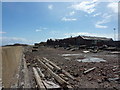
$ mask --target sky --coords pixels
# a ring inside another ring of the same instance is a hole
[[[12,44],[17,43],[21,43],[32,44],[38,42],[46,41],[48,39],[60,39],[69,37],[74,36],[82,35],[91,36],[95,36],[113,38],[114,40],[114,30],[112,29],[116,28],[115,32],[116,36],[115,38],[117,41],[118,23],[118,3],[114,2],[97,2],[97,0],[91,0],[91,1],[71,2],[2,2],[2,29],[0,32],[0,39],[2,39],[2,45]]]

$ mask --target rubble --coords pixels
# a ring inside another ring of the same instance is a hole
[[[58,48],[44,47],[39,47],[37,52],[26,52],[26,57],[28,68],[32,66],[33,67],[34,65],[39,74],[41,79],[46,84],[44,85],[49,87],[47,88],[54,88],[54,86],[59,88],[59,85],[61,89],[61,87],[74,88],[92,88],[90,87],[97,88],[114,88],[114,87],[118,88],[119,84],[120,83],[115,83],[120,81],[119,80],[116,75],[120,74],[119,73],[119,69],[117,63],[117,56],[116,54],[112,55],[108,55],[110,54],[106,51],[104,51],[97,53],[93,53],[89,50],[85,50],[77,51],[77,50],[73,52],[69,50],[64,49],[60,47],[57,49]],[[93,61],[83,61],[88,58]],[[82,51],[90,51],[89,53],[85,53]],[[40,62],[38,63],[39,60],[36,59],[40,58]],[[64,59],[66,58],[69,58],[69,60]],[[82,60],[82,62],[77,61],[79,60]],[[46,67],[50,69],[45,69]],[[34,57],[34,61],[33,59]],[[42,61],[42,65],[41,63]],[[50,84],[51,82],[51,86]],[[103,61],[100,61],[101,60]]]
[[[94,68],[91,68],[83,72],[85,74],[86,74],[96,69],[96,67],[92,67]]]
[[[115,52],[110,52],[110,54],[120,54],[120,51],[113,51]]]
[[[109,81],[120,81],[120,78],[118,77],[114,78],[108,78]]]

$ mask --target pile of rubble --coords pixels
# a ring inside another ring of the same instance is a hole
[[[36,58],[34,60],[30,61],[27,60],[27,66],[32,68],[32,69],[36,83],[37,87],[40,88],[50,89],[51,87],[51,89],[56,88],[72,88],[72,86],[67,82],[69,78],[73,80],[75,80],[75,78],[67,72],[59,67],[55,64],[46,58],[43,57],[42,59]]]

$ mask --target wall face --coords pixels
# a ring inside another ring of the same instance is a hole
[[[23,48],[20,46],[13,46],[9,47],[3,47],[2,50],[2,70],[3,68],[2,72],[2,76],[3,86],[6,88],[10,88],[10,87],[13,82],[13,81],[17,81],[15,80],[15,76],[18,72],[18,67],[20,64],[20,62],[22,58],[22,54]]]
[[[1,90],[2,86],[2,47],[0,47],[0,90]]]

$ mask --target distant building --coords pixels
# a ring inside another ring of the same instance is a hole
[[[51,40],[53,39],[47,40],[47,44],[50,45],[58,45],[62,46],[75,45],[81,45],[94,46],[110,45],[112,45],[110,44],[114,41],[113,40],[112,38],[98,37],[86,36],[76,36],[78,37],[73,37],[62,39],[61,39]]]

